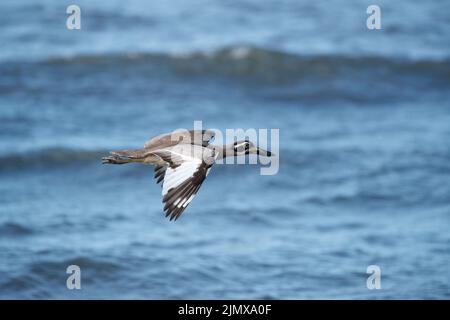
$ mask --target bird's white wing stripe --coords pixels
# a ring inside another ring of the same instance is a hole
[[[179,208],[183,207],[183,205],[187,199],[188,198],[183,198],[182,201],[176,206]]]
[[[182,162],[179,167],[173,168],[167,167],[163,184],[162,195],[164,196],[170,189],[175,188],[185,181],[192,177],[198,169],[202,162],[191,159],[190,161]]]
[[[178,175],[173,175],[168,177],[169,180],[173,180],[177,177],[181,175],[186,175],[190,173],[194,173],[192,171],[193,168],[197,168],[199,164],[200,163],[192,163],[192,161],[190,162],[184,162],[183,164],[178,167],[174,169],[171,169]]]
[[[196,194],[192,194],[183,205],[183,207],[186,207],[193,199],[195,195]]]
[[[188,198],[179,198],[174,202],[174,206],[177,206],[178,208],[185,207],[192,201],[195,196],[195,193]],[[179,201],[182,200],[181,202]]]
[[[195,163],[191,163],[187,162],[174,169],[170,168],[169,167],[166,173],[165,183],[166,181],[168,184],[176,186],[177,185],[181,182],[192,176],[193,174],[197,169],[199,165]]]
[[[167,186],[168,185],[175,187],[177,186],[183,181],[187,178],[189,178],[192,173],[192,170],[188,171],[179,171],[171,169],[166,172],[167,177],[164,182]]]
[[[171,179],[164,180],[163,184],[162,195],[164,196],[170,189],[175,188],[181,184],[184,181],[192,177],[192,173],[196,171],[198,167],[193,167],[191,171],[183,172],[182,171],[178,172],[172,169],[167,169],[166,173],[166,177],[170,177]]]

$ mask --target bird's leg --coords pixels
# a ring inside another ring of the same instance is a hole
[[[110,155],[112,156],[103,157],[102,159],[102,163],[105,164],[123,164],[131,162],[130,159],[122,158],[118,156],[114,155]]]
[[[140,149],[136,150],[129,150],[111,151],[109,156],[101,158],[103,163],[116,164],[121,164],[133,162],[144,162],[145,159],[147,155],[146,154],[146,150],[144,149]]]

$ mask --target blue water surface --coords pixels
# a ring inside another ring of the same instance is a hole
[[[450,299],[450,3],[446,1],[378,1],[382,14],[382,30],[366,29],[366,8],[374,1],[257,1],[182,0],[172,1],[75,1],[81,7],[81,30],[66,30],[67,3],[55,0],[25,1],[2,0],[0,8],[0,299]],[[179,128],[192,128],[194,120],[202,120],[204,128],[276,128],[280,130],[280,167],[277,175],[262,176],[257,165],[215,165],[194,200],[176,223],[163,216],[160,187],[154,182],[152,168],[142,165],[105,166],[100,160],[109,150],[140,148],[150,137]],[[66,289],[66,267],[76,264],[81,268],[81,290]],[[381,290],[369,290],[366,285],[368,265],[381,267]]]

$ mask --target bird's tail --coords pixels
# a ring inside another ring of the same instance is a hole
[[[110,152],[111,155],[102,158],[102,163],[105,164],[123,164],[133,162],[142,162],[145,156],[143,150],[124,150],[120,151],[114,151]]]

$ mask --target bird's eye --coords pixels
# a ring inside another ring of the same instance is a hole
[[[234,148],[236,152],[240,153],[245,151],[246,150],[246,146],[242,144],[240,145],[235,146],[235,148]]]

